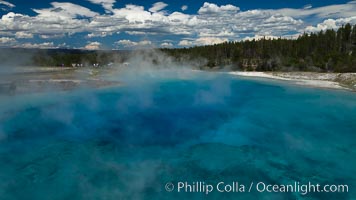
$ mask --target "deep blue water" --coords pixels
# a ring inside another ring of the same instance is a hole
[[[351,92],[300,87],[277,81],[248,79],[225,75],[202,74],[186,78],[148,78],[138,77],[123,86],[103,89],[45,93],[4,97],[0,101],[0,200],[25,199],[199,199],[205,198],[221,199],[356,199],[356,94]],[[243,184],[261,181],[272,184],[286,184],[298,181],[302,183],[337,184],[349,184],[349,193],[312,193],[305,195],[297,193],[223,193],[213,192],[208,195],[202,193],[168,192],[164,190],[167,182],[175,184],[179,181],[203,181],[214,184],[222,181],[226,182],[237,181]]]

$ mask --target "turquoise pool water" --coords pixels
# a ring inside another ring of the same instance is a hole
[[[351,92],[300,87],[277,81],[249,79],[234,76],[200,73],[187,78],[178,77],[170,78],[147,78],[138,76],[136,80],[127,81],[124,86],[101,89],[2,97],[0,104],[0,199],[165,199],[356,199],[356,94]],[[215,190],[210,193],[177,191],[178,182],[194,183],[199,181],[214,185],[222,181],[228,183],[236,181],[249,187],[251,183],[263,182],[267,184],[291,184],[295,182],[322,184],[348,184],[349,192],[339,193],[312,192],[305,195],[297,192],[275,193],[253,191],[249,192],[219,192]],[[165,185],[171,182],[175,188],[172,192],[166,192]]]

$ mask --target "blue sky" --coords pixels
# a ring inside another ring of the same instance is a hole
[[[0,0],[0,47],[51,48],[110,49],[126,49],[164,47],[170,48],[175,47],[185,47],[220,43],[226,41],[237,41],[249,39],[258,39],[263,37],[274,38],[278,37],[295,38],[305,32],[314,32],[331,28],[335,29],[346,23],[356,24],[356,1],[321,0],[308,0],[290,1],[280,0],[260,1],[256,0],[242,1],[230,0],[212,1],[189,0],[185,1],[159,1],[145,0],[135,1],[113,0],[60,0],[56,1],[46,0]]]

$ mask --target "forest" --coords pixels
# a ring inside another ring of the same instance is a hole
[[[356,25],[347,24],[336,30],[332,29],[315,33],[305,33],[296,39],[288,39],[284,38],[272,39],[263,38],[259,40],[233,41],[214,45],[202,46],[198,46],[187,48],[159,49],[156,51],[161,51],[166,55],[172,57],[174,61],[184,64],[189,64],[196,68],[205,69],[223,69],[249,71],[304,71],[327,72],[356,72]],[[76,66],[105,66],[117,63],[127,62],[128,59],[141,51],[115,50],[110,50],[92,51],[76,49],[19,49],[11,48],[9,49],[0,49],[0,58],[3,65],[23,65],[46,66],[65,66],[69,67]],[[156,63],[154,56],[151,57],[153,63]]]
[[[267,39],[233,42],[227,42],[220,44],[205,46],[198,46],[189,48],[173,49],[164,49],[162,50],[179,61],[193,60],[199,58],[204,58],[206,61],[206,67],[211,68],[222,68],[228,66],[233,70],[260,71],[311,71],[334,72],[356,72],[356,25],[347,24],[336,30],[332,29],[309,34],[305,33],[296,39],[285,39],[281,38],[275,39]]]

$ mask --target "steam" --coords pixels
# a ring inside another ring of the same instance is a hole
[[[184,142],[178,132],[186,129],[189,133],[189,121],[193,120],[200,121],[203,116],[195,115],[191,119],[180,116],[179,122],[171,116],[180,115],[180,110],[185,109],[204,109],[208,108],[208,112],[212,112],[209,107],[216,105],[225,105],[231,95],[231,79],[227,79],[222,75],[197,71],[190,63],[178,63],[173,59],[158,50],[132,51],[126,59],[113,60],[114,65],[97,68],[79,68],[71,70],[65,75],[68,80],[108,82],[120,83],[104,88],[92,88],[87,85],[79,85],[67,91],[63,91],[63,85],[57,84],[47,84],[38,90],[36,85],[28,84],[26,90],[35,91],[32,95],[39,98],[22,98],[30,94],[16,94],[8,98],[13,100],[18,99],[18,103],[10,108],[5,106],[1,109],[3,113],[8,112],[29,113],[28,106],[38,108],[39,115],[32,120],[30,114],[23,116],[10,116],[14,119],[25,117],[36,123],[48,123],[50,127],[54,126],[52,133],[61,137],[72,139],[104,138],[112,137],[116,140],[120,138],[128,144],[141,145],[147,143],[164,145],[169,144],[182,145]],[[172,91],[167,97],[161,94],[162,87],[171,87],[170,84],[176,84],[183,89],[186,89],[184,85],[193,83],[194,87],[190,97],[181,102],[175,95],[179,95],[182,91]],[[14,133],[19,127],[10,127],[13,125],[4,125],[3,138]],[[27,132],[34,132],[33,136],[26,139],[36,140],[38,133],[37,127],[30,127]],[[191,137],[192,141],[199,138],[200,133]],[[162,133],[156,138],[151,137],[158,132]],[[105,93],[112,93],[113,96],[105,97]],[[162,112],[161,116],[156,116],[156,112]],[[165,123],[165,126],[157,127],[161,123]],[[93,71],[97,73],[95,76],[91,75]],[[168,104],[163,103],[167,98]],[[4,123],[8,124],[5,117]],[[32,78],[42,79],[36,76]],[[173,104],[168,102],[177,102]],[[141,126],[146,123],[145,127]],[[35,126],[42,126],[41,124]]]
[[[287,134],[286,130],[291,130],[288,122],[298,119],[302,109],[316,109],[319,104],[318,100],[325,101],[330,94],[321,93],[313,99],[312,93],[301,93],[301,97],[310,96],[308,103],[303,101],[295,94],[300,106],[293,110],[291,105],[296,101],[282,101],[280,97],[287,90],[281,86],[261,84],[257,81],[244,81],[221,74],[197,71],[193,63],[178,63],[173,59],[157,50],[133,51],[125,60],[113,58],[113,65],[99,68],[78,68],[57,76],[73,80],[115,83],[106,87],[79,86],[63,91],[60,85],[51,84],[46,90],[35,93],[21,93],[0,98],[0,169],[1,183],[7,187],[0,187],[0,194],[6,193],[15,199],[23,199],[25,195],[40,198],[44,191],[53,194],[60,188],[63,192],[59,198],[77,194],[77,198],[91,199],[103,198],[112,199],[145,198],[157,195],[164,198],[166,194],[163,190],[165,182],[185,178],[222,177],[225,172],[228,176],[238,175],[245,179],[266,173],[265,179],[272,180],[267,170],[278,168],[278,174],[286,174],[287,164],[291,159],[283,153],[290,147],[296,151],[308,148],[317,141],[323,140],[330,144],[330,134],[326,133],[321,139],[311,135],[307,144],[300,135]],[[341,121],[333,120],[340,125],[333,124],[329,129],[337,126],[339,131],[348,132],[355,127],[345,126]],[[348,124],[356,120],[352,112],[348,114],[343,111]],[[299,119],[298,124],[315,127],[309,120]],[[251,160],[253,168],[247,170],[243,163]],[[292,130],[299,134],[306,131],[298,126]],[[353,97],[346,96],[342,101],[351,102],[355,102]],[[299,175],[303,174],[304,167],[295,169]],[[207,164],[198,164],[203,155]],[[210,151],[215,153],[215,160],[211,160]],[[304,155],[317,159],[317,155],[309,156],[307,150]],[[302,158],[298,157],[297,163],[305,162]],[[28,183],[32,184],[30,188],[22,188]],[[9,192],[15,190],[26,191],[21,193]],[[354,168],[350,167],[346,169],[353,173]],[[270,160],[262,155],[270,155]],[[336,105],[337,101],[329,104]],[[241,171],[247,173],[237,174]]]
[[[231,94],[231,87],[230,83],[226,78],[222,76],[218,76],[209,86],[207,89],[201,90],[196,93],[195,99],[195,103],[196,105],[215,104],[225,104],[227,100]]]
[[[159,50],[150,49],[148,50],[141,50],[132,52],[126,62],[126,66],[121,67],[116,75],[121,79],[128,82],[133,83],[132,81],[140,83],[147,80],[152,79],[173,79],[171,78],[180,79],[190,78],[194,77],[192,71],[195,68],[189,63],[180,63],[175,62],[172,58],[168,56]]]
[[[37,50],[25,50],[21,49],[5,50],[0,49],[1,53],[0,55],[3,61],[0,65],[0,75],[3,79],[0,83],[0,95],[11,95],[25,93],[62,91],[82,89],[89,89],[117,85],[123,84],[128,85],[136,85],[147,84],[151,81],[154,82],[159,79],[193,79],[197,73],[191,71],[198,68],[197,65],[201,65],[202,61],[197,62],[193,61],[186,62],[182,61],[177,62],[159,50],[153,49],[139,50],[123,53],[120,55],[116,55],[108,59],[112,62],[108,64],[100,63],[98,67],[94,67],[85,60],[73,62],[75,66],[77,62],[86,67],[62,67],[50,66],[46,67],[32,66],[32,60],[38,54]],[[96,54],[98,58],[107,56],[107,52],[98,51]]]

